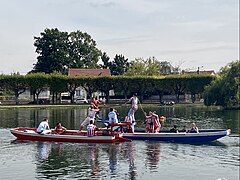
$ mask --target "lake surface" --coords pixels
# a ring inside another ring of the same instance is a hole
[[[200,128],[231,128],[233,133],[237,135],[233,137],[225,137],[211,143],[205,144],[187,144],[160,142],[136,141],[124,143],[110,144],[72,143],[36,142],[25,141],[25,142],[14,141],[15,137],[10,133],[9,129],[13,127],[23,126],[24,127],[37,127],[42,118],[48,117],[50,121],[50,126],[54,127],[57,122],[62,122],[63,125],[69,129],[78,129],[81,122],[87,114],[86,106],[66,108],[68,107],[41,108],[18,108],[6,109],[0,108],[0,169],[1,179],[108,179],[173,179],[188,180],[193,179],[216,180],[224,179],[233,180],[239,180],[239,174],[240,163],[239,154],[239,111],[223,111],[217,108],[195,107],[170,107],[148,106],[143,107],[144,111],[155,110],[160,116],[163,115],[167,117],[166,122],[162,124],[162,129],[170,129],[175,123],[180,127],[186,126],[190,127],[191,122],[195,122]],[[137,124],[139,128],[144,128],[144,120],[142,111],[140,108],[136,114]],[[116,107],[120,114],[120,119],[124,119],[129,107],[120,106]],[[99,114],[104,120],[107,116],[108,108],[103,108]],[[98,126],[103,126],[99,122]]]

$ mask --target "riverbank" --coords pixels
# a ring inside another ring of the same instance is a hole
[[[88,104],[21,104],[17,105],[15,104],[11,104],[5,105],[1,104],[0,106],[0,110],[1,109],[7,108],[5,109],[14,108],[58,108],[56,107],[65,108],[84,107],[88,107],[90,105]],[[202,103],[183,103],[179,104],[176,104],[172,106],[166,106],[168,105],[163,106],[157,105],[160,107],[207,107]],[[113,103],[108,104],[104,105],[106,106],[100,105],[100,107],[115,107],[120,106],[118,107],[125,106],[129,106],[129,104]],[[147,107],[156,106],[156,103],[142,103],[144,104],[140,104],[140,106]],[[213,106],[211,106],[220,109],[221,109],[221,107]]]

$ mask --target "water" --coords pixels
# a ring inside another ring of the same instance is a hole
[[[11,127],[23,126],[36,127],[43,117],[49,117],[52,128],[56,122],[61,121],[65,127],[73,129],[78,129],[80,122],[87,114],[85,107],[77,108],[43,108],[35,109],[31,108],[27,109],[0,109],[0,169],[1,179],[88,179],[174,179],[187,180],[194,179],[215,180],[219,179],[238,180],[240,163],[239,154],[239,136],[225,137],[211,143],[198,145],[161,142],[135,141],[131,142],[113,144],[65,143],[20,141],[16,141],[9,131]],[[167,120],[163,126],[166,129],[175,124],[180,126],[187,125],[192,122],[196,122],[200,128],[232,128],[235,134],[239,134],[239,121],[236,111],[223,111],[216,109],[171,107],[164,108],[156,107],[144,107],[145,111],[151,110],[155,108],[158,114],[167,116]],[[139,109],[136,115],[138,122],[138,126],[143,126],[142,112]],[[120,114],[120,118],[124,118],[127,111],[127,107],[118,107]],[[103,109],[100,116],[106,117],[108,109]]]

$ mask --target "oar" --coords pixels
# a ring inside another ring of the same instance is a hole
[[[132,142],[132,140],[130,139],[125,138],[121,137],[118,138],[119,142]]]
[[[144,111],[142,106],[140,102],[139,103],[140,107],[144,114],[145,111]]]

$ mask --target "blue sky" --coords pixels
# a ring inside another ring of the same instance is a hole
[[[40,33],[46,28],[57,28],[61,31],[66,31],[70,32],[78,30],[89,33],[97,43],[97,47],[113,59],[116,54],[121,54],[130,60],[140,57],[146,58],[154,56],[160,61],[169,61],[175,66],[180,66],[181,69],[189,69],[196,70],[198,66],[203,70],[214,70],[217,72],[222,67],[234,60],[239,59],[239,0],[0,0],[0,21],[1,25],[0,38],[0,73],[9,74],[15,72],[20,72],[20,74],[25,74],[33,68],[33,64],[37,62],[34,44],[34,36],[40,36]]]

